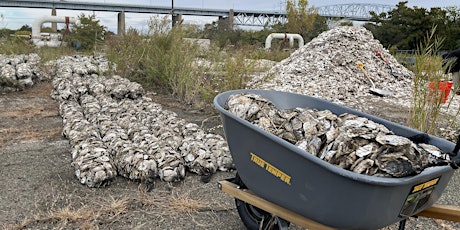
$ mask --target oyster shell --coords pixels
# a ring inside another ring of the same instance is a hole
[[[390,154],[383,154],[378,156],[375,162],[377,166],[378,166],[380,170],[393,177],[403,177],[407,176],[414,175],[417,173],[412,162],[409,159],[402,155],[398,153],[394,153]]]

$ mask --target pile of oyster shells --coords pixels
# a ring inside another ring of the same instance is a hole
[[[63,119],[63,136],[69,139],[72,150],[72,165],[80,182],[90,187],[97,187],[105,185],[118,175],[152,185],[156,178],[169,182],[179,181],[185,177],[187,171],[203,175],[212,175],[217,170],[226,171],[234,168],[226,141],[222,136],[205,132],[196,124],[187,122],[179,117],[173,112],[164,109],[144,95],[144,90],[139,84],[118,76],[108,77],[101,75],[109,70],[110,65],[107,59],[103,57],[76,56],[59,58],[55,63],[56,73],[52,83],[54,88],[50,96],[59,101],[60,105],[59,111]]]
[[[448,164],[450,156],[435,146],[422,143],[416,143],[405,137],[396,135],[383,125],[372,121],[366,118],[351,114],[343,114],[337,115],[328,110],[319,111],[314,109],[304,108],[299,108],[283,110],[277,109],[273,103],[257,94],[232,94],[227,101],[226,108],[233,114],[252,123],[266,131],[273,134],[310,153],[323,160],[342,168],[358,173],[386,177],[403,177],[417,174],[426,168],[436,165]]]
[[[33,53],[31,54],[9,55],[0,54],[0,91],[16,91],[24,88],[33,86],[37,82],[42,80],[46,77],[39,68],[40,62],[40,58],[38,54]]]
[[[291,56],[283,60],[272,67],[267,75],[255,76],[248,84],[246,88],[261,89],[269,89],[302,94],[320,98],[358,110],[372,114],[375,110],[382,111],[378,106],[389,104],[407,109],[411,107],[413,91],[413,82],[414,74],[398,62],[380,42],[373,37],[372,33],[362,26],[340,26],[324,32],[291,54]],[[452,101],[441,106],[442,113],[448,113],[455,118],[460,107],[460,96],[453,96]],[[365,70],[378,89],[390,91],[392,95],[382,97],[370,93],[371,83],[357,66],[357,62],[363,63]],[[459,130],[451,130],[447,127],[440,130],[441,135],[448,140],[455,141]],[[380,52],[388,62],[386,63],[376,52]],[[381,117],[383,114],[374,114]],[[447,75],[445,79],[451,79]]]
[[[269,89],[297,93],[321,98],[332,102],[349,106],[356,109],[365,110],[367,105],[383,100],[387,100],[398,104],[409,105],[412,94],[412,85],[413,73],[400,64],[373,36],[371,32],[361,26],[340,26],[322,33],[305,45],[294,52],[287,58],[276,64],[269,72],[268,77],[253,78],[247,88]],[[368,92],[372,85],[357,65],[358,61],[363,63],[365,69],[377,88],[392,92],[392,96],[386,97],[374,96]],[[376,50],[382,53],[387,61],[388,65],[377,55]],[[392,76],[389,65],[393,72],[399,72],[399,76]]]

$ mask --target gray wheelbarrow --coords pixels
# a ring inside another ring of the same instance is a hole
[[[342,229],[378,229],[402,221],[423,211],[433,205],[442,194],[458,165],[458,156],[453,158],[452,164],[427,168],[419,174],[401,178],[392,178],[363,175],[340,168],[326,162],[282,139],[236,116],[225,109],[226,102],[230,95],[244,93],[255,93],[271,101],[279,109],[289,109],[298,107],[322,110],[329,110],[335,114],[352,113],[384,125],[396,134],[406,137],[424,136],[426,143],[437,147],[447,153],[457,152],[460,146],[441,138],[425,134],[411,128],[320,99],[304,95],[268,90],[236,90],[222,93],[215,97],[214,105],[220,113],[227,140],[237,171],[237,178],[219,183],[221,189],[235,197],[240,216],[248,229],[257,229],[261,226],[274,229],[286,229],[290,221],[298,224],[323,229],[337,228]],[[460,220],[460,208],[456,217]]]

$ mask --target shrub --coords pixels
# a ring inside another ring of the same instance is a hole
[[[254,71],[253,61],[246,60],[248,55],[245,50],[222,50],[215,46],[203,51],[196,43],[183,39],[187,33],[187,28],[180,24],[170,29],[170,21],[166,18],[152,17],[148,24],[149,28],[147,35],[141,35],[137,30],[129,29],[127,34],[110,40],[107,53],[108,58],[119,66],[116,73],[129,79],[138,82],[148,89],[162,90],[175,96],[182,101],[200,108],[209,104],[217,93],[233,89],[243,88],[250,73]]]
[[[30,43],[28,38],[21,37],[17,37],[13,36],[14,37],[5,37],[4,42],[0,42],[0,53],[9,55],[12,54],[25,54],[32,53],[36,51],[36,48],[31,44]]]
[[[409,126],[424,132],[432,134],[435,134],[436,130],[436,124],[441,114],[442,106],[443,91],[437,90],[442,80],[445,80],[445,72],[447,68],[451,68],[449,64],[442,66],[442,57],[436,55],[444,40],[435,36],[436,27],[434,27],[430,33],[426,37],[424,41],[419,45],[415,55],[416,60],[414,66],[411,68],[415,75],[414,79],[412,108],[409,114],[408,123]],[[453,95],[452,94],[446,108],[448,112]],[[434,89],[430,89],[430,81],[432,85]]]

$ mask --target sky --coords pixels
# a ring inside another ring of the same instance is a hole
[[[197,8],[222,9],[268,10],[269,11],[278,11],[283,10],[286,0],[174,0],[174,6],[190,7]],[[18,29],[24,25],[32,25],[35,19],[45,15],[51,15],[51,9],[4,8],[3,6],[0,10],[0,28]],[[86,15],[95,14],[101,25],[105,26],[109,30],[116,33],[117,27],[117,12],[98,12],[61,10],[57,9],[57,16],[63,16],[78,17],[82,12]],[[309,6],[319,7],[327,5],[357,3],[370,3],[390,5],[396,5],[402,0],[309,0]],[[415,7],[425,8],[455,6],[460,7],[460,0],[444,0],[440,1],[430,0],[408,0],[408,6]],[[142,31],[147,29],[146,25],[152,15],[145,14],[125,13],[126,28],[135,28]],[[107,0],[107,2],[125,4],[132,4],[160,6],[171,6],[173,0],[141,0],[128,2],[125,0]],[[217,20],[217,18],[209,17],[183,16],[184,23],[202,25]],[[106,2],[106,0],[65,0],[76,2]],[[58,28],[62,28],[64,25],[58,23]],[[46,24],[43,26],[51,26]]]

